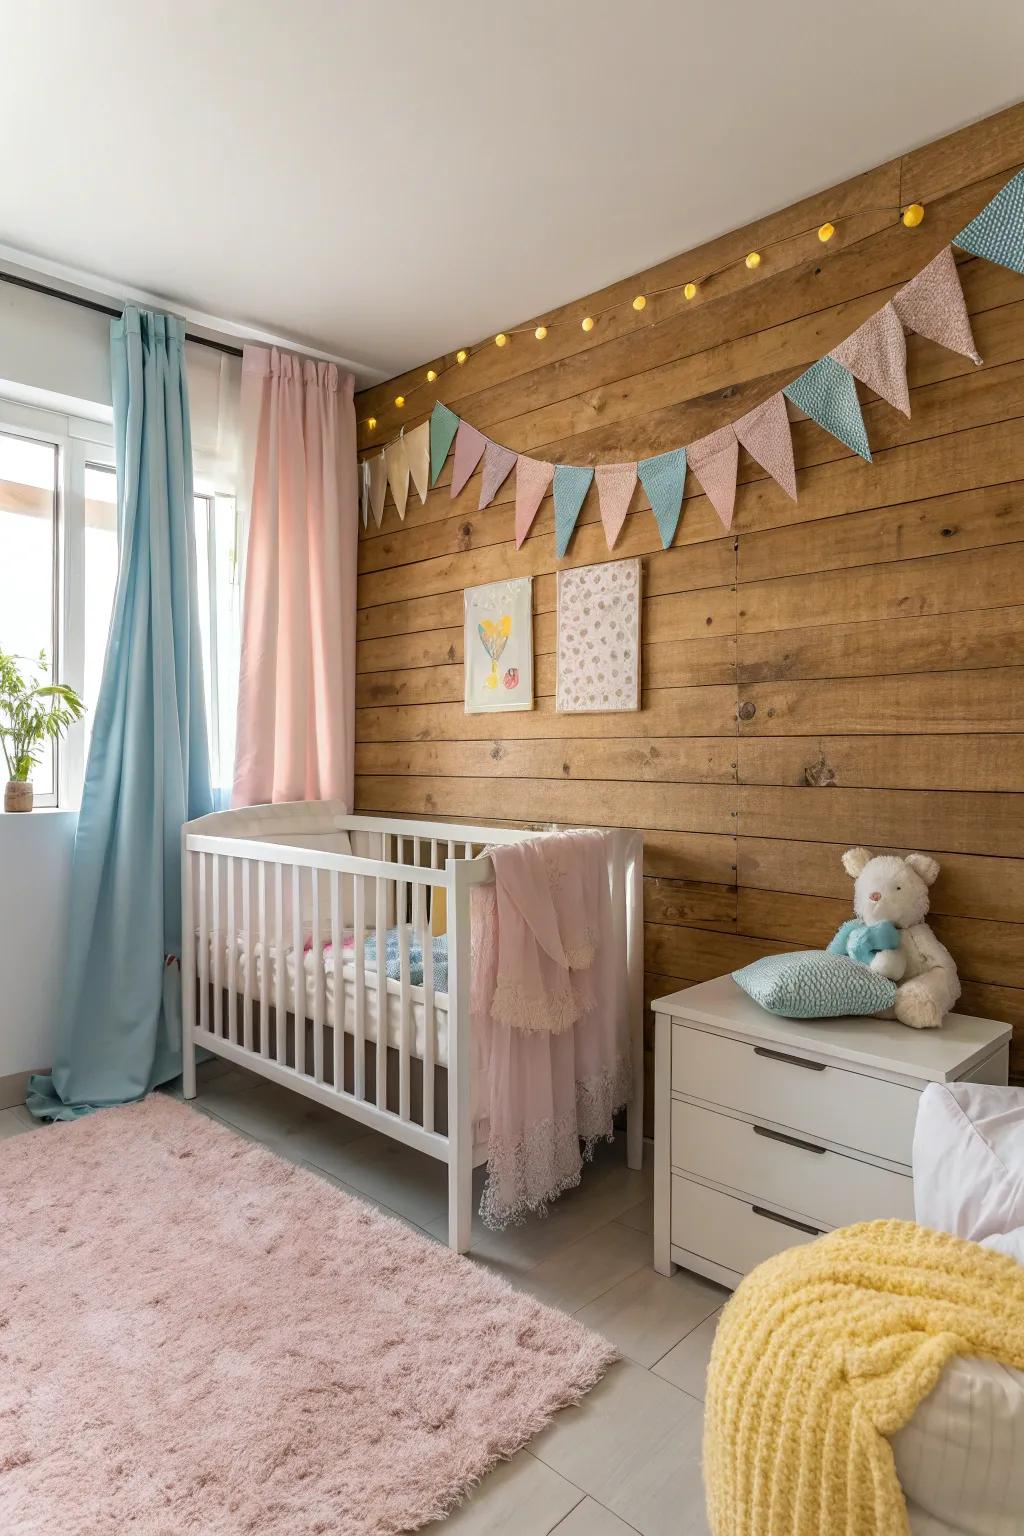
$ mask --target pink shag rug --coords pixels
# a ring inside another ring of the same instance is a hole
[[[0,1158],[0,1531],[6,1536],[57,1531],[63,1536],[366,1536],[393,1536],[445,1515],[492,1465],[523,1447],[553,1416],[595,1384],[615,1357],[612,1345],[473,1264],[164,1095],[8,1140]]]

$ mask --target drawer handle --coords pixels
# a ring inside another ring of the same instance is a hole
[[[815,1062],[763,1047],[754,1046],[754,1054],[797,1066],[811,1071],[820,1072],[826,1070],[825,1064]]]
[[[788,1217],[783,1216],[757,1205],[751,1205],[752,1212],[758,1216],[786,1226],[815,1237],[823,1235],[822,1230]]]
[[[753,1125],[754,1134],[784,1143],[790,1146],[817,1154],[823,1155],[828,1151],[825,1147],[811,1143],[760,1125]]]

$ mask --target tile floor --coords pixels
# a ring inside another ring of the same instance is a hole
[[[650,1147],[643,1173],[626,1169],[622,1144],[601,1149],[579,1188],[562,1198],[547,1217],[500,1235],[475,1226],[471,1257],[552,1305],[572,1313],[617,1344],[623,1358],[577,1408],[568,1408],[525,1450],[487,1476],[467,1502],[447,1520],[428,1529],[459,1536],[706,1536],[700,1466],[704,1375],[719,1311],[728,1293],[713,1284],[683,1271],[666,1280],[651,1269],[652,1230]],[[318,1173],[349,1193],[383,1207],[435,1239],[446,1237],[446,1171],[439,1163],[245,1072],[215,1061],[202,1068],[196,1108]],[[32,1119],[23,1107],[0,1111],[0,1140],[33,1129]]]

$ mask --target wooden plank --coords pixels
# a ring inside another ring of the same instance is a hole
[[[1018,795],[999,793],[798,788],[780,788],[740,785],[735,788],[736,830],[739,837],[791,838],[795,841],[844,841],[846,845],[878,843],[951,852],[981,853],[1014,858],[1024,855],[1024,824]],[[728,796],[728,789],[715,791]]]
[[[737,913],[738,893],[736,887],[693,880],[654,878],[648,877],[644,883],[644,919],[651,923],[676,924],[696,928],[707,928],[727,932],[737,932]]]
[[[852,884],[841,864],[841,856],[850,842],[809,841],[740,836],[735,845],[736,874],[742,887],[756,887],[772,893],[789,892],[832,898],[848,906]],[[952,854],[947,851],[924,848],[940,860],[940,873],[930,893],[933,913],[1024,923],[1024,860],[1008,857],[985,857],[974,854]],[[869,841],[872,851],[905,854],[912,844],[895,845]]]
[[[356,751],[356,772],[362,775],[393,775],[434,777],[517,778],[525,777],[588,781],[597,779],[675,783],[730,783],[735,781],[736,743],[728,738],[644,738],[624,737],[577,740],[381,743],[359,742]]]
[[[875,678],[836,678],[828,680],[778,681],[742,686],[739,723],[741,735],[783,735],[818,734],[826,725],[838,733],[945,735],[968,732],[1018,733],[1024,729],[1024,668],[1006,667],[968,672],[938,672],[888,676],[882,684]]]
[[[748,964],[767,954],[782,953],[799,946],[767,940],[671,924],[647,922],[645,926],[645,968],[668,976],[686,977],[693,981],[708,980]]]
[[[879,788],[921,790],[959,790],[969,784],[973,790],[1019,791],[1024,783],[1024,736],[841,736],[823,735],[815,737],[745,739],[736,743],[732,754],[739,764],[736,776],[739,783],[804,787]]]

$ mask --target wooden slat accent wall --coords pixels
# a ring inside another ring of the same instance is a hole
[[[552,822],[637,826],[645,831],[648,994],[655,996],[779,949],[822,945],[849,911],[850,885],[839,858],[848,844],[934,851],[944,867],[934,891],[934,926],[960,964],[964,1008],[1014,1023],[1016,1072],[1024,1072],[1024,455],[1024,280],[980,260],[962,259],[960,268],[983,368],[915,337],[908,342],[912,418],[861,391],[875,462],[868,466],[806,419],[793,427],[800,499],[797,506],[742,453],[734,530],[727,535],[691,476],[676,545],[665,553],[640,490],[613,555],[606,550],[594,489],[587,498],[566,564],[644,556],[643,711],[632,716],[560,717],[554,713],[556,562],[550,498],[520,552],[513,544],[514,476],[488,510],[478,514],[479,476],[452,502],[450,462],[423,507],[413,493],[402,525],[389,498],[383,524],[360,542],[356,810],[536,824]],[[557,461],[584,463],[640,458],[678,445],[741,415],[846,336],[944,245],[1024,161],[1024,104],[539,320],[574,320],[539,345],[528,335],[481,351],[437,385],[443,400],[501,443]],[[462,704],[462,588],[515,573],[534,575],[537,709],[531,714],[465,716]],[[577,320],[592,309],[695,276],[777,239],[758,271],[734,266],[689,304],[678,293],[652,297],[642,316],[626,308],[584,335]],[[392,397],[423,379],[424,367],[359,397],[359,415],[380,421],[366,449],[429,413],[435,393],[421,389],[399,414]],[[908,232],[889,210],[914,199],[927,205],[925,223]],[[813,231],[847,215],[827,252]]]

